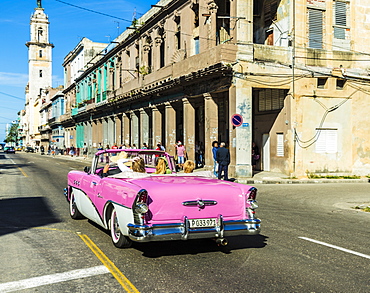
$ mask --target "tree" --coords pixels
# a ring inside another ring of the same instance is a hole
[[[10,127],[6,137],[4,141],[4,142],[8,143],[12,143],[12,142],[16,143],[18,138],[18,128],[19,124],[17,121],[16,123],[12,123]]]

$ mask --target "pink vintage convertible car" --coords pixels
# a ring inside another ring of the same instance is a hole
[[[69,211],[72,218],[76,219],[85,217],[95,222],[104,228],[110,230],[113,243],[117,247],[129,247],[133,241],[140,242],[178,240],[210,238],[222,245],[227,245],[226,236],[255,235],[260,233],[260,219],[255,217],[257,189],[246,185],[220,180],[206,176],[205,172],[196,172],[188,174],[180,173],[175,173],[175,166],[173,158],[163,151],[147,150],[131,150],[124,150],[132,157],[138,156],[144,158],[147,174],[132,172],[122,172],[115,166],[110,166],[109,176],[102,176],[106,156],[113,156],[123,150],[109,150],[97,151],[90,167],[85,167],[85,171],[71,171],[68,175],[68,186],[65,190],[65,194],[69,203]],[[165,157],[173,174],[158,175],[154,174],[157,157]],[[100,159],[105,159],[103,164]]]

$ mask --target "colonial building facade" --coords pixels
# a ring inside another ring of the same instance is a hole
[[[161,0],[100,53],[100,57],[87,63],[82,73],[65,87],[66,114],[61,117],[61,123],[65,129],[65,140],[67,147],[74,145],[81,149],[85,143],[93,150],[100,144],[135,144],[140,147],[144,142],[154,147],[160,141],[171,155],[175,153],[174,144],[179,140],[185,144],[190,159],[195,159],[195,144],[204,144],[206,164],[210,168],[213,164],[211,149],[213,140],[226,142],[231,154],[230,170],[233,175],[244,177],[252,176],[251,146],[254,141],[259,148],[261,157],[256,169],[281,172],[294,176],[303,176],[309,173],[339,173],[363,175],[370,174],[370,157],[369,125],[366,121],[370,88],[368,70],[370,63],[369,20],[370,4],[365,0],[352,1],[332,0],[263,0]],[[240,114],[243,120],[237,128],[229,120],[233,114]],[[73,74],[66,59],[65,66],[66,77]]]

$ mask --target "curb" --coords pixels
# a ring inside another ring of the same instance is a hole
[[[339,184],[346,183],[370,183],[370,179],[314,179],[300,180],[278,179],[270,179],[272,180],[266,179],[261,180],[255,179],[237,179],[236,182],[244,184],[315,184],[336,183],[341,183]]]

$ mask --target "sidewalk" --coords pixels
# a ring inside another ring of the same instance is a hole
[[[255,174],[252,178],[243,178],[237,179],[237,183],[252,184],[311,184],[334,183],[370,183],[370,178],[352,179],[328,179],[324,178],[316,179],[307,179],[309,178],[295,179],[289,178],[289,176],[281,173],[264,171],[260,171]]]
[[[259,171],[251,178],[236,178],[237,180],[235,182],[246,184],[312,184],[335,183],[370,183],[370,178],[352,179],[327,179],[323,178],[317,179],[310,179],[306,178],[300,179],[292,179],[287,175],[282,173],[265,171]],[[76,156],[72,157],[68,155],[56,155],[55,158],[84,162],[86,162],[89,166],[91,163],[91,158],[78,157]],[[194,171],[195,172],[199,171],[203,171],[206,169],[201,168]]]

